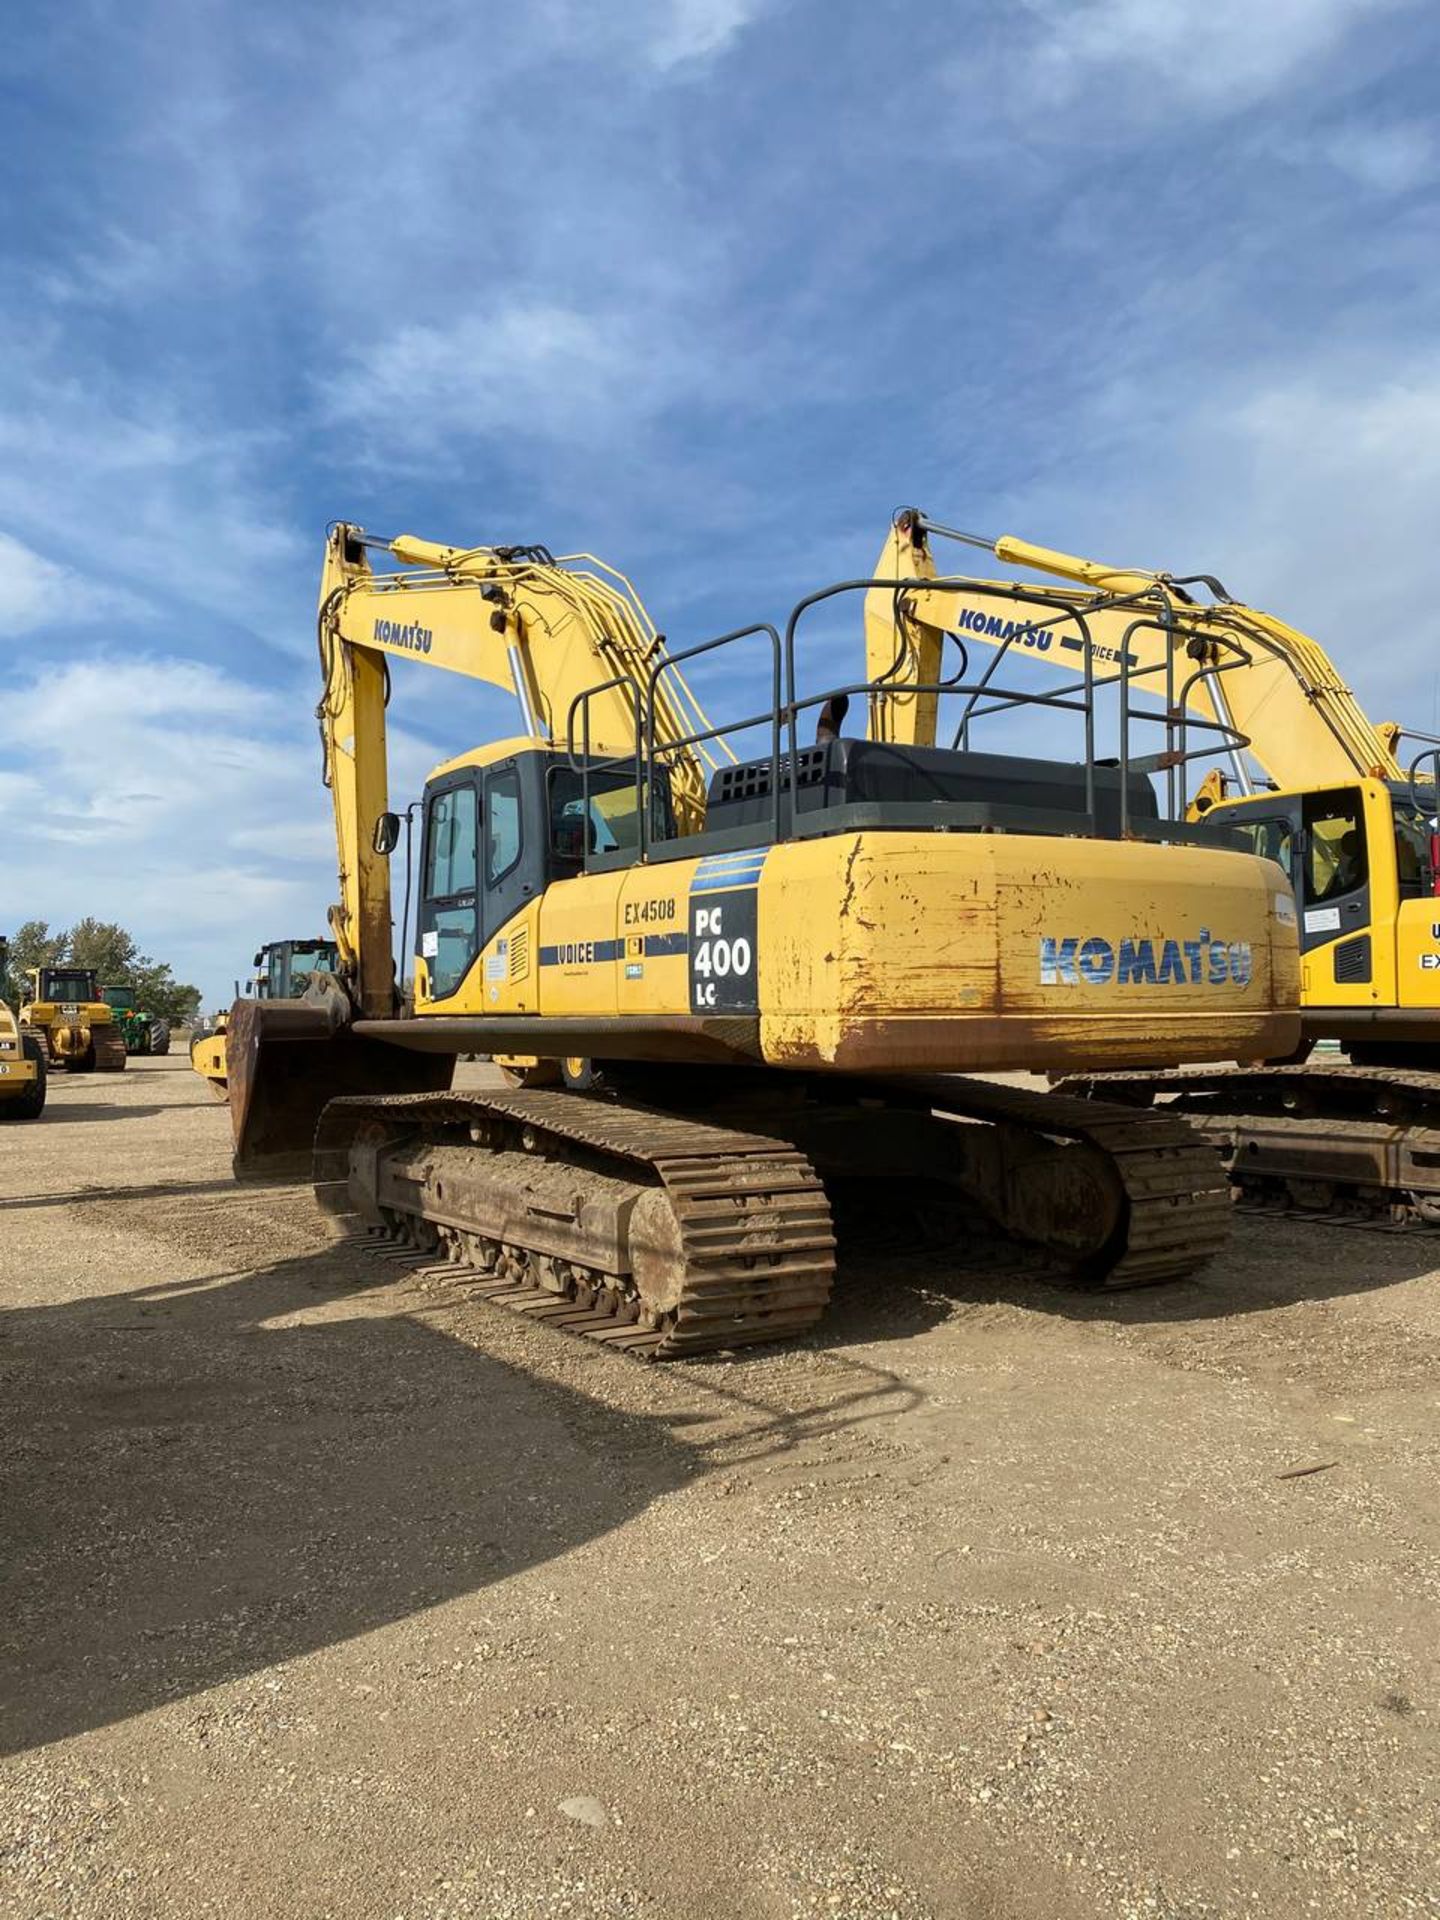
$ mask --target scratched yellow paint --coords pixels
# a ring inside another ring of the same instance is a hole
[[[889,1066],[992,1070],[1009,1067],[1235,1058],[1277,1051],[1293,1026],[1298,984],[1288,890],[1278,867],[1226,852],[1120,843],[991,835],[852,835],[785,848],[767,863],[760,896],[762,1037],[766,1059],[793,1066]],[[1068,979],[1044,980],[1041,943],[1092,942],[1097,975],[1124,941],[1150,941],[1158,963],[1172,940],[1187,977],[1123,985],[1114,978],[1088,980],[1074,963]],[[1248,979],[1220,984],[1206,977],[1209,950],[1221,942],[1248,952]],[[861,1044],[865,1025],[882,1023],[872,1050]]]
[[[820,838],[770,848],[757,897],[759,1034],[764,1060],[793,1068],[983,1070],[1028,1066],[1054,1069],[1274,1056],[1295,1045],[1298,984],[1291,896],[1278,867],[1231,852],[1032,836],[885,832]],[[558,881],[486,946],[456,993],[443,1003],[417,997],[418,1012],[646,1018],[690,1014],[690,888],[700,862],[681,859]],[[1100,964],[1124,942],[1150,942],[1158,973],[1169,941],[1186,976],[1121,983]],[[1246,979],[1208,977],[1206,962],[1214,948],[1246,950]],[[513,964],[517,936],[527,964],[522,975]],[[1046,941],[1060,957],[1045,978]]]

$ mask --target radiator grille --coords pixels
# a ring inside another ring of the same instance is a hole
[[[1338,984],[1368,984],[1372,978],[1372,959],[1371,936],[1367,933],[1338,944],[1334,956],[1334,978]]]

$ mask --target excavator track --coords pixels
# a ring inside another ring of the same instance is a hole
[[[1179,1115],[1214,1149],[1242,1207],[1312,1221],[1391,1230],[1440,1227],[1440,1073],[1365,1066],[1304,1064],[1290,1067],[1163,1070],[1092,1075],[1063,1081],[1060,1091],[1085,1097],[1090,1089],[1127,1103],[1164,1102],[1148,1111]]]
[[[322,1207],[351,1230],[370,1233],[375,1251],[433,1260],[470,1281],[473,1295],[646,1359],[668,1359],[792,1336],[818,1321],[831,1293],[836,1241],[823,1179],[917,1171],[946,1180],[1016,1233],[1060,1256],[1068,1284],[1102,1291],[1182,1278],[1223,1246],[1229,1223],[1228,1187],[1215,1155],[1178,1118],[954,1076],[850,1086],[850,1095],[797,1109],[759,1108],[747,1114],[755,1130],[557,1090],[339,1097],[324,1108],[315,1142],[315,1189]]]
[[[1039,1162],[1027,1189],[1023,1159],[1018,1192],[978,1195],[1013,1231],[1026,1232],[1024,1209],[1046,1205],[1048,1188],[1058,1186],[1051,1233],[1034,1235],[1063,1257],[1068,1250],[1075,1256],[1064,1279],[1071,1285],[1099,1291],[1115,1291],[1184,1278],[1215,1257],[1228,1239],[1231,1210],[1227,1182],[1212,1150],[1181,1117],[1054,1091],[1044,1092],[967,1077],[949,1076],[931,1081],[894,1083],[914,1097],[923,1097],[935,1113],[988,1123],[1010,1133],[1019,1148],[1044,1137],[1083,1150],[1078,1167],[1069,1151]],[[1067,1211],[1092,1244],[1067,1233]],[[1109,1231],[1100,1215],[1108,1207]]]
[[[316,1192],[326,1211],[419,1248],[443,1250],[447,1260],[482,1276],[484,1297],[570,1331],[654,1360],[681,1357],[790,1336],[817,1321],[829,1300],[836,1244],[823,1186],[804,1154],[771,1138],[649,1109],[622,1108],[561,1091],[499,1093],[340,1098],[326,1106],[316,1137]],[[532,1193],[502,1222],[494,1214],[465,1217],[444,1199],[444,1172],[459,1173],[478,1145],[485,1154],[526,1155],[539,1168],[555,1162],[571,1190]],[[358,1192],[352,1149],[363,1149],[379,1135],[389,1151],[410,1139],[417,1157],[441,1148],[450,1158],[429,1182],[409,1181],[412,1207],[394,1204],[405,1197],[406,1177],[380,1177],[369,1192]],[[622,1227],[609,1237],[585,1219],[586,1183]],[[523,1218],[532,1244],[505,1232]]]

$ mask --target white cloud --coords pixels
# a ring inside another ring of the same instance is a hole
[[[1352,120],[1316,142],[1318,152],[1341,172],[1367,188],[1386,193],[1406,192],[1427,182],[1436,172],[1436,143],[1433,130],[1422,122],[1400,120],[1385,125]]]
[[[29,809],[44,796],[44,787],[40,778],[0,768],[0,823],[8,818],[17,825],[26,815]],[[11,709],[4,695],[0,695],[0,708],[7,726],[13,725],[18,709]],[[10,846],[7,841],[5,849],[7,862],[10,855]]]
[[[308,620],[294,621],[294,610],[318,571],[319,531],[307,546],[265,477],[282,443],[278,429],[256,430],[238,418],[219,422],[199,410],[174,379],[120,381],[76,351],[64,334],[22,336],[11,330],[0,345],[0,516],[29,543],[38,565],[0,555],[19,603],[57,610],[66,591],[75,591],[73,618],[136,617],[148,607],[198,608],[298,652],[312,645]],[[58,527],[84,557],[83,579],[103,567],[106,580],[79,587],[76,571],[36,551],[53,543]]]
[[[142,603],[118,589],[93,581],[46,557],[6,533],[0,532],[0,628],[13,637],[57,625],[73,627],[115,617],[136,618],[144,611]]]
[[[651,63],[662,71],[715,56],[726,49],[763,10],[764,0],[669,0],[658,9],[658,18],[647,42]]]
[[[682,78],[685,72],[726,53],[745,30],[775,7],[776,0],[626,0],[610,7],[595,6],[591,0],[537,0],[519,17],[519,29],[506,48],[511,60],[522,66],[579,52],[588,58],[605,58],[624,65],[639,59],[661,79]],[[487,39],[492,36],[488,20],[482,28]]]
[[[1017,490],[991,511],[1004,530],[1118,565],[1216,575],[1237,599],[1272,612],[1321,642],[1374,720],[1399,718],[1428,729],[1435,724],[1440,676],[1440,618],[1424,588],[1424,568],[1433,545],[1433,506],[1440,489],[1440,357],[1432,353],[1396,358],[1316,350],[1290,363],[1195,369],[1164,408],[1144,387],[1113,381],[1076,432],[1089,449],[1082,484],[1066,473]]]
[[[1048,104],[1082,102],[1082,117],[1103,110],[1108,101],[1092,92],[1097,80],[1128,83],[1135,108],[1148,120],[1163,119],[1188,106],[1221,113],[1239,112],[1294,80],[1306,67],[1332,53],[1354,28],[1415,0],[1204,0],[1026,0],[1022,3],[1035,29],[1032,45],[1019,51],[1013,62],[1014,85]]]
[[[62,672],[26,672],[17,687],[27,727],[8,747],[16,766],[0,775],[0,841],[5,847],[6,910],[14,921],[38,917],[62,926],[87,913],[122,922],[148,951],[202,986],[208,1001],[228,999],[231,979],[259,941],[324,928],[326,908],[336,892],[336,859],[330,797],[321,784],[312,688],[297,675],[294,686],[260,689],[201,662],[163,655],[121,656],[100,651],[81,654]],[[392,792],[399,803],[415,794],[440,753],[416,731],[390,728]]]
[[[330,393],[337,415],[369,419],[404,438],[476,433],[568,436],[587,430],[618,406],[645,403],[630,384],[640,375],[641,352],[631,326],[620,316],[605,318],[542,302],[520,302],[484,315],[466,315],[449,325],[408,324],[359,353],[354,373]]]

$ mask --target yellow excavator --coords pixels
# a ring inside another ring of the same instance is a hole
[[[21,1008],[21,1025],[36,1036],[46,1055],[48,1065],[70,1071],[123,1072],[127,1058],[123,1036],[110,1006],[99,993],[95,969],[63,965],[32,969],[30,996]]]
[[[1218,580],[1111,567],[1008,536],[994,540],[938,525],[909,508],[897,515],[881,568],[933,583],[867,597],[867,655],[872,673],[891,667],[893,694],[874,709],[874,722],[896,741],[934,743],[938,703],[916,689],[938,679],[947,649],[993,648],[989,674],[1021,656],[1117,686],[1122,748],[1147,727],[1166,730],[1159,753],[1129,758],[1168,780],[1172,808],[1278,862],[1293,885],[1301,950],[1303,1043],[1287,1061],[1241,1071],[1111,1075],[1068,1083],[1118,1100],[1168,1099],[1220,1147],[1242,1196],[1271,1208],[1394,1223],[1440,1224],[1440,827],[1436,816],[1440,737],[1370,721],[1321,645],[1280,619],[1235,601]],[[932,553],[932,536],[980,547],[1004,564],[1071,584],[1040,589],[1013,579],[945,585]],[[984,675],[959,706],[956,743],[997,703]],[[1320,1040],[1340,1043],[1352,1065],[1308,1060]],[[1215,759],[1214,765],[1190,794],[1187,770]]]
[[[0,998],[0,1120],[38,1118],[44,1111],[47,1088],[46,1061],[42,1039],[22,1028],[10,1006]],[[0,935],[0,981],[6,973],[7,940]]]
[[[1228,1190],[1216,1156],[1172,1116],[965,1077],[1021,1068],[1079,1069],[1285,1055],[1299,1042],[1295,916],[1284,874],[1270,861],[1160,817],[1150,780],[1125,765],[913,747],[843,734],[852,694],[887,705],[886,676],[804,693],[800,672],[826,619],[873,585],[867,577],[807,596],[782,628],[761,622],[678,651],[669,648],[625,579],[586,555],[557,559],[542,547],[454,547],[337,524],[328,536],[319,606],[320,730],[339,848],[338,972],[314,977],[303,999],[237,1001],[226,1036],[238,1175],[311,1173],[322,1204],[341,1219],[475,1270],[497,1302],[657,1359],[793,1334],[822,1313],[835,1264],[832,1201],[862,1195],[901,1232],[932,1202],[977,1211],[1048,1252],[1075,1284],[1117,1288],[1188,1273],[1211,1255],[1227,1232]],[[424,791],[411,1007],[404,1016],[394,961],[389,862],[400,832],[386,789],[386,711],[392,673],[403,662],[489,682],[514,692],[524,732],[459,753],[433,771]],[[754,687],[754,710],[712,725],[683,676],[698,663],[733,689]],[[477,1051],[511,1059],[512,1087],[451,1091],[455,1057]]]

